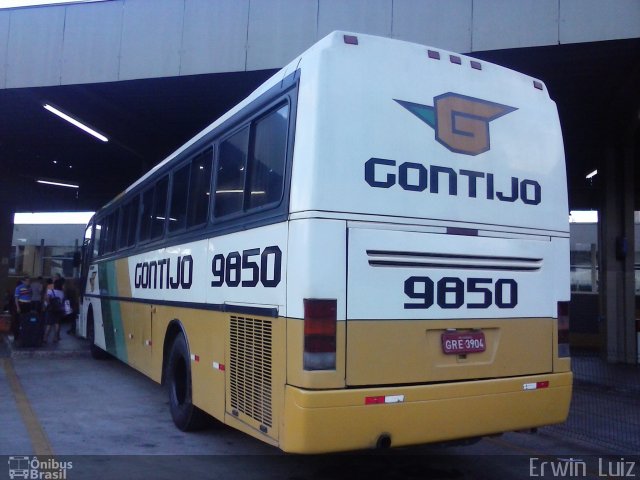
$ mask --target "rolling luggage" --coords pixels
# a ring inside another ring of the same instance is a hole
[[[1,313],[0,316],[0,333],[10,333],[11,331],[11,325],[12,315],[9,313]]]
[[[21,347],[41,347],[44,334],[44,320],[42,315],[37,312],[30,312],[28,313],[24,313],[20,315],[19,325],[20,333],[19,335]]]

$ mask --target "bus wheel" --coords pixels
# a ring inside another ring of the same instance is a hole
[[[87,338],[90,343],[90,350],[92,358],[102,360],[109,358],[109,354],[95,344],[95,330],[93,314],[92,310],[90,310],[88,315],[87,322]]]
[[[169,399],[171,415],[175,425],[182,431],[192,431],[201,429],[207,427],[209,422],[209,418],[207,414],[192,404],[192,386],[190,366],[190,357],[184,336],[180,334],[175,339],[171,347],[168,359],[167,374],[169,393]]]

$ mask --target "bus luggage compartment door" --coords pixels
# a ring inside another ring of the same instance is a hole
[[[568,296],[568,258],[564,253],[568,239],[536,236],[531,239],[454,235],[418,232],[352,227],[348,229],[347,385],[373,385],[430,382],[536,374],[552,371],[554,319],[557,302]]]

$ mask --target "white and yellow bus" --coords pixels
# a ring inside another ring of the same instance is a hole
[[[569,287],[569,232],[565,166],[558,112],[542,82],[487,62],[414,44],[366,35],[334,32],[303,53],[249,96],[96,213],[88,227],[84,261],[85,286],[78,330],[92,341],[94,354],[111,354],[169,388],[171,416],[181,430],[200,428],[209,416],[289,452],[328,452],[465,439],[563,422],[568,414],[572,385],[567,339]]]

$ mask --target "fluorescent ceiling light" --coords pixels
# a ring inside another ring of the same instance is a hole
[[[94,130],[77,120],[67,114],[48,104],[44,104],[44,108],[77,127],[95,137],[104,142],[108,142],[108,138]]]
[[[28,213],[15,213],[14,218],[14,224],[25,224],[29,225],[36,224],[75,224],[86,225],[95,212],[30,212]]]
[[[0,3],[0,9],[4,9],[22,7],[49,5],[55,5],[73,3],[87,3],[91,2],[106,1],[104,0],[2,0]]]
[[[586,175],[586,179],[590,179],[594,177],[594,176],[598,174],[598,170],[597,169]]]
[[[218,194],[237,193],[244,193],[244,190],[218,190],[214,193]],[[252,195],[261,195],[267,193],[264,191],[253,191],[249,193]],[[209,195],[209,193],[206,194]]]
[[[569,218],[570,223],[598,223],[598,211],[596,210],[583,211],[577,210],[571,210]]]
[[[71,188],[79,188],[79,185],[75,184],[47,180],[41,179],[36,180],[37,183],[64,187]]]

